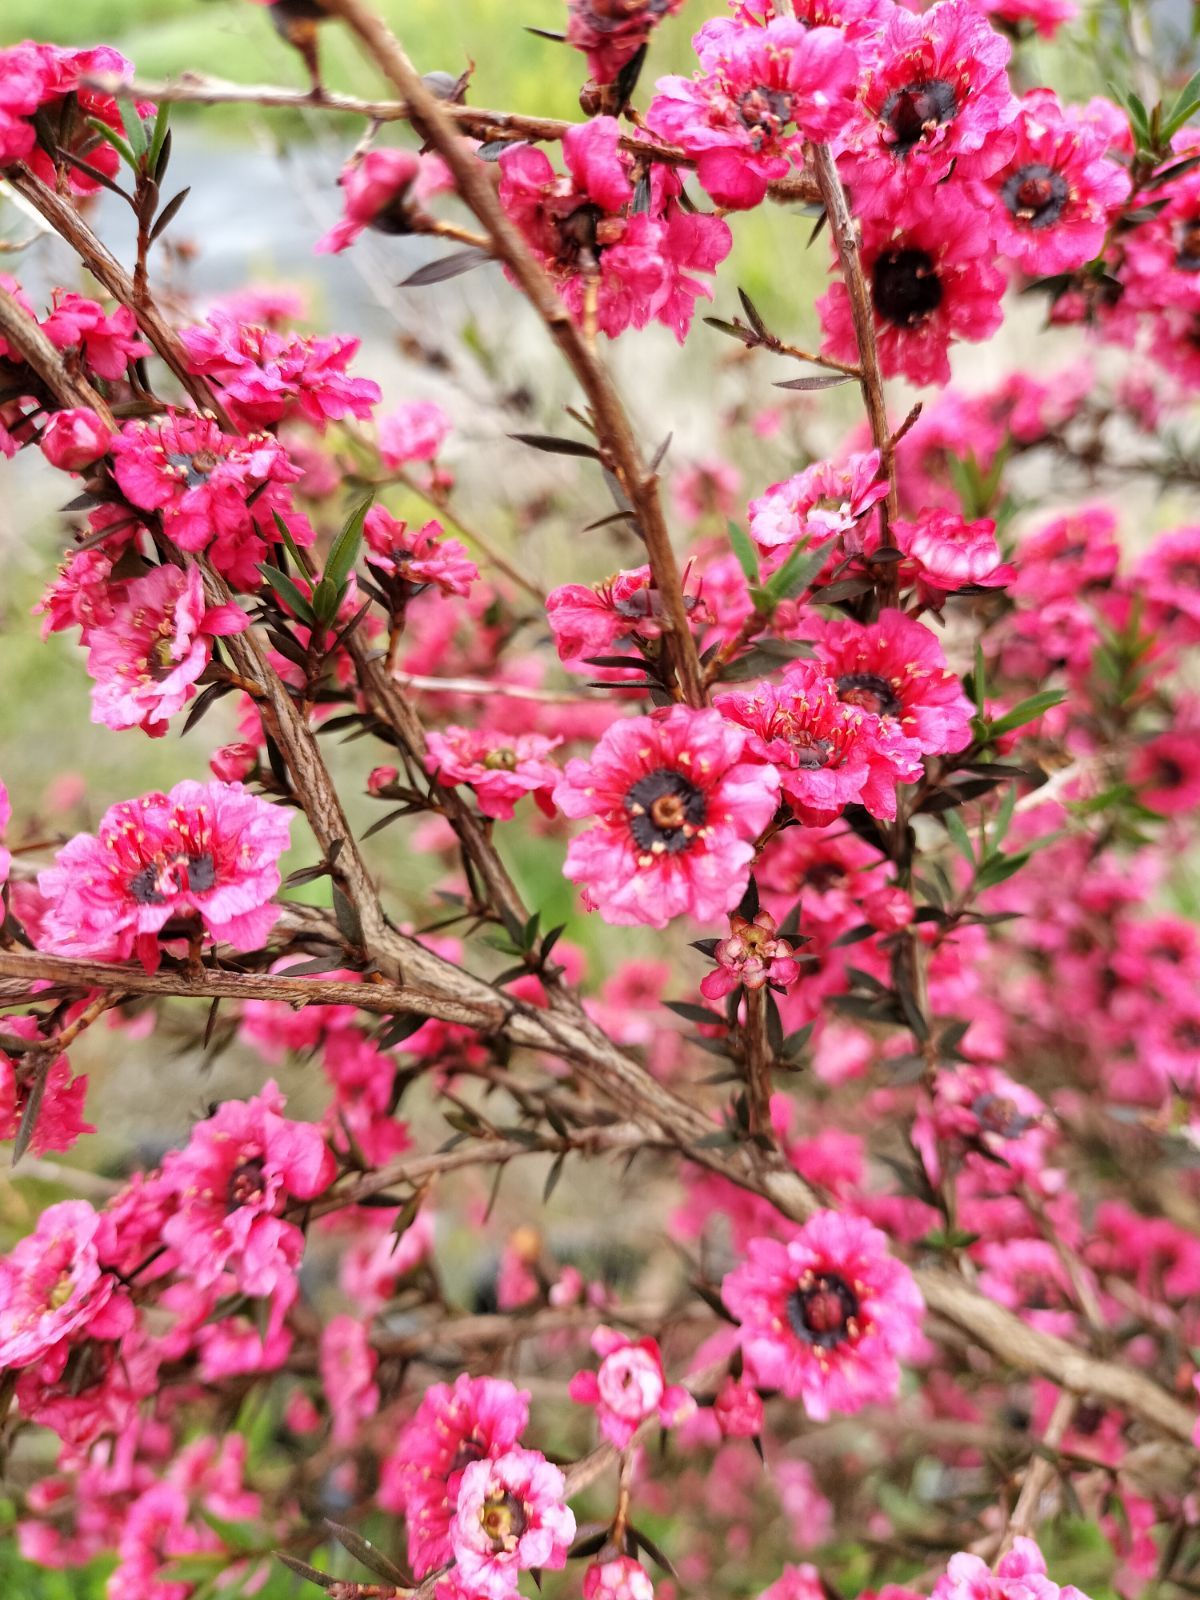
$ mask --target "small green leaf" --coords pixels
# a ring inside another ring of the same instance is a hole
[[[1036,720],[1046,711],[1062,703],[1066,698],[1065,691],[1051,690],[1041,692],[1022,701],[1003,716],[988,724],[988,739],[992,740]]]
[[[965,826],[959,813],[954,809],[943,812],[943,820],[956,849],[970,867],[974,868],[976,864],[975,852]]]
[[[286,603],[300,621],[311,627],[316,625],[317,618],[312,605],[291,578],[281,570],[263,562],[258,569],[263,575],[271,589]]]
[[[728,524],[728,537],[740,567],[750,585],[757,585],[759,581],[759,564],[757,551],[746,532],[736,523],[731,520]]]
[[[767,595],[775,602],[793,598],[809,587],[813,579],[818,575],[828,559],[829,552],[825,544],[821,543],[814,547],[807,545],[799,546],[791,552],[785,561],[768,581],[765,587]]]
[[[373,495],[368,497],[352,512],[334,543],[325,562],[324,575],[339,591],[348,578],[355,564],[361,543],[364,522],[373,502]]]

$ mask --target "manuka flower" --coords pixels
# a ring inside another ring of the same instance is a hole
[[[645,180],[645,205],[637,201],[630,157],[620,149],[620,127],[614,117],[600,117],[569,129],[561,143],[568,174],[559,176],[544,152],[525,143],[511,145],[500,157],[500,200],[554,280],[575,321],[584,321],[594,291],[596,326],[610,338],[656,319],[672,329],[681,343],[691,322],[696,298],[711,291],[690,273],[712,272],[728,253],[733,239],[726,224],[717,217],[685,210],[679,205],[680,179],[662,163],[655,163]]]
[[[765,910],[760,910],[751,921],[735,912],[730,919],[730,935],[716,943],[713,955],[717,965],[700,983],[700,992],[708,999],[717,1001],[740,987],[752,991],[768,986],[785,988],[796,981],[800,969],[794,958],[792,944],[778,936],[775,919]]]
[[[902,733],[915,740],[924,754],[952,753],[964,749],[971,741],[970,723],[974,708],[965,696],[958,678],[949,669],[935,633],[899,610],[884,609],[873,624],[860,624],[846,618],[820,623],[814,642],[815,653],[843,703],[895,719]]]
[[[1130,194],[1129,173],[1107,155],[1107,141],[1096,126],[1060,107],[1054,94],[1038,91],[1025,99],[1012,131],[1016,143],[1010,155],[983,180],[969,184],[969,191],[989,212],[989,227],[997,251],[1032,276],[1073,272],[1100,253],[1110,219]]]
[[[918,190],[911,197],[899,222],[886,217],[864,226],[862,258],[871,296],[883,375],[903,375],[916,384],[943,384],[949,381],[948,347],[956,340],[980,340],[994,332],[1001,322],[1004,275],[993,263],[986,215],[951,188],[946,185],[931,192]],[[857,345],[848,293],[840,280],[818,302],[826,354],[845,362],[857,359]]]
[[[821,461],[782,482],[770,486],[765,493],[749,503],[749,523],[752,539],[765,550],[787,549],[807,540],[816,543],[836,537],[850,535],[859,521],[888,494],[887,480],[880,476],[881,455],[878,450],[851,454],[842,465]]]
[[[63,1151],[72,1147],[81,1134],[95,1132],[95,1128],[82,1120],[88,1080],[86,1076],[73,1077],[68,1056],[59,1052],[50,1063],[41,1092],[42,1096],[29,1146],[34,1156]],[[37,1056],[33,1054],[11,1055],[0,1049],[0,1141],[16,1138],[29,1103],[37,1073]],[[16,1015],[5,1018],[5,1033],[32,1043],[42,1038],[36,1018],[28,1015]]]
[[[369,564],[414,586],[436,585],[442,594],[466,596],[480,575],[461,542],[444,538],[441,524],[433,519],[417,528],[391,516],[384,507],[376,505],[369,510],[364,521],[365,558]]]
[[[707,22],[692,39],[701,70],[693,80],[676,76],[661,78],[645,119],[650,129],[695,157],[698,180],[719,205],[733,209],[753,207],[762,201],[770,181],[784,176],[802,153],[805,140],[826,140],[838,134],[851,114],[858,59],[838,28],[810,28],[793,18],[783,16],[758,27],[723,17]]]
[[[431,731],[427,736],[426,769],[444,785],[468,784],[474,791],[482,814],[502,820],[512,820],[515,801],[530,792],[538,805],[548,815],[555,814],[550,794],[562,773],[546,756],[563,741],[534,734],[509,735],[501,732],[452,726],[441,732]]]
[[[908,1268],[888,1254],[886,1237],[864,1220],[827,1211],[816,1213],[789,1242],[762,1238],[750,1240],[746,1260],[724,1278],[721,1297],[740,1325],[740,1342],[754,1383],[781,1390],[787,1398],[801,1398],[809,1415],[820,1422],[834,1412],[852,1413],[869,1404],[894,1401],[900,1385],[898,1359],[910,1354],[917,1340],[924,1303]]]
[[[926,601],[937,605],[946,594],[965,588],[1002,587],[1015,578],[1017,570],[1003,561],[995,536],[995,522],[988,518],[968,522],[953,511],[926,510],[913,523],[897,518],[893,527],[896,543],[908,559],[900,568],[905,577],[915,578]]]
[[[197,917],[210,937],[244,950],[259,948],[279,914],[271,899],[280,885],[279,859],[288,843],[292,814],[253,795],[238,784],[183,782],[166,794],[154,793],[113,806],[102,818],[97,835],[78,834],[59,852],[55,865],[39,874],[39,888],[51,907],[45,922],[45,948],[62,954],[122,961],[136,953],[147,970],[154,970],[160,958],[159,932],[178,918],[187,932]]]
[[[87,407],[77,407],[56,412],[50,418],[38,438],[39,446],[50,464],[63,471],[78,471],[93,464],[107,453],[111,437],[110,430],[93,410]]]
[[[257,565],[278,537],[270,515],[275,510],[286,517],[292,508],[286,487],[302,475],[273,437],[262,433],[247,438],[224,434],[214,420],[188,413],[178,413],[157,424],[146,421],[127,423],[113,442],[114,474],[121,491],[134,506],[160,513],[165,534],[183,551],[210,550],[214,563],[234,586],[253,590],[261,583]],[[302,519],[288,522],[298,544],[312,541]]]
[[[613,1329],[601,1326],[591,1336],[591,1346],[601,1360],[598,1372],[587,1370],[576,1373],[568,1387],[570,1398],[580,1404],[596,1406],[601,1434],[619,1450],[627,1447],[642,1423],[656,1415],[664,1429],[686,1421],[697,1408],[691,1395],[681,1385],[667,1385],[658,1342],[648,1336],[635,1342]]]
[[[584,885],[584,902],[611,923],[665,927],[674,916],[684,914],[708,922],[736,905],[745,889],[755,840],[775,812],[779,777],[772,766],[745,759],[747,736],[716,713],[675,706],[662,713],[620,721],[606,731],[588,762],[572,759],[554,793],[555,804],[570,818],[596,817],[596,825],[571,841],[564,870],[570,880]]]
[[[835,683],[818,664],[801,660],[789,664],[781,685],[764,682],[717,697],[716,706],[723,716],[751,732],[750,750],[778,769],[784,795],[802,821],[817,827],[833,821],[848,803],[860,803],[873,815],[888,819],[896,817],[896,784],[913,781],[921,775],[920,744],[905,735],[895,719],[842,701]]]
[[[200,570],[194,566],[185,571],[165,563],[128,582],[114,604],[112,618],[86,632],[89,673],[93,679],[92,720],[114,729],[141,727],[154,738],[166,734],[169,718],[195,694],[195,683],[211,659],[212,639],[244,630],[250,622],[236,605],[206,606]]]
[[[535,1451],[517,1448],[495,1459],[475,1461],[464,1470],[451,1534],[460,1582],[470,1594],[492,1600],[505,1600],[516,1595],[519,1572],[533,1569],[562,1569],[575,1533],[575,1516],[564,1503],[565,1483],[561,1470]]]
[[[588,72],[595,85],[601,87],[615,84],[622,69],[648,41],[654,28],[666,17],[679,9],[684,0],[567,0],[568,19],[566,39],[569,44],[586,55]]]
[[[215,1284],[227,1270],[232,1272],[240,1289],[253,1296],[267,1296],[294,1274],[304,1249],[301,1229],[279,1215],[291,1200],[313,1200],[331,1184],[336,1172],[334,1158],[317,1126],[286,1119],[281,1115],[286,1102],[274,1082],[267,1082],[261,1094],[248,1101],[224,1101],[212,1117],[194,1126],[186,1149],[167,1153],[162,1165],[162,1185],[175,1197],[177,1208],[163,1225],[163,1241],[171,1246],[192,1283],[202,1288]]]
[[[368,152],[345,167],[339,179],[343,192],[344,217],[315,244],[316,253],[338,253],[346,249],[365,228],[388,234],[403,234],[411,231],[409,192],[420,171],[422,158],[412,151],[382,147]]]
[[[982,1558],[969,1553],[960,1553],[951,1557],[945,1574],[938,1579],[932,1591],[933,1600],[1087,1600],[1086,1596],[1073,1585],[1060,1586],[1048,1578],[1045,1558],[1034,1541],[1026,1537],[1016,1537],[1010,1550],[1000,1559],[993,1572]]]
[[[966,0],[945,0],[919,16],[898,5],[892,9],[882,34],[867,47],[872,56],[860,88],[860,115],[850,124],[839,164],[850,188],[855,211],[862,216],[905,218],[911,197],[945,179],[956,161],[970,154],[980,174],[1001,162],[1009,146],[1004,132],[1017,114],[1017,104],[1009,88],[1006,71],[1011,46]]]
[[[452,1554],[451,1530],[465,1469],[472,1463],[504,1457],[516,1445],[528,1421],[529,1395],[504,1380],[462,1374],[452,1386],[440,1384],[429,1387],[393,1451],[383,1462],[379,1498],[384,1509],[405,1515],[409,1564],[419,1577],[446,1563]]]
[[[417,401],[403,404],[378,420],[379,451],[382,462],[390,469],[398,469],[411,462],[434,460],[451,432],[452,421],[438,403]]]
[[[129,1324],[111,1305],[118,1281],[101,1266],[96,1240],[101,1218],[86,1201],[65,1201],[48,1207],[41,1214],[34,1232],[18,1242],[9,1255],[0,1258],[0,1370],[30,1366],[66,1337],[82,1337],[85,1330],[104,1333],[113,1322],[118,1335]]]
[[[617,642],[635,634],[645,639],[657,637],[661,631],[661,598],[655,586],[649,565],[622,571],[594,587],[568,583],[551,591],[546,602],[547,616],[560,659],[571,665],[592,656],[611,653]],[[707,611],[698,595],[685,594],[684,605],[697,620],[708,620]]]

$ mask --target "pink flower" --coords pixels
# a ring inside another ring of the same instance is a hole
[[[1177,816],[1196,810],[1200,805],[1200,757],[1194,733],[1168,731],[1139,746],[1131,758],[1128,771],[1129,781],[1138,792],[1139,802],[1163,816]]]
[[[368,152],[345,167],[339,179],[343,192],[344,217],[316,243],[316,253],[340,253],[367,227],[388,235],[410,232],[408,193],[421,168],[421,157],[408,150],[384,148]]]
[[[645,203],[635,203],[631,158],[620,149],[620,127],[614,117],[599,117],[567,130],[562,147],[568,175],[558,176],[545,153],[524,143],[510,146],[500,157],[500,200],[552,277],[574,320],[583,321],[594,284],[596,324],[610,338],[655,319],[670,327],[682,343],[692,318],[696,298],[711,292],[690,273],[713,271],[730,251],[732,239],[727,225],[717,217],[685,211],[679,204],[680,177],[659,162],[650,171]]]
[[[0,1258],[0,1370],[28,1366],[41,1359],[56,1343],[94,1326],[103,1327],[103,1317],[116,1288],[116,1279],[101,1266],[95,1241],[101,1218],[85,1201],[67,1201],[49,1206],[40,1214],[35,1232],[19,1241],[8,1255]]]
[[[462,1375],[450,1386],[441,1384],[430,1387],[399,1439],[395,1451],[383,1461],[379,1500],[384,1509],[405,1514],[409,1562],[418,1577],[448,1562],[452,1552],[451,1531],[465,1469],[470,1463],[495,1460],[513,1449],[527,1424],[529,1395],[503,1380]]]
[[[69,1150],[83,1133],[95,1133],[95,1128],[82,1120],[88,1081],[86,1076],[73,1077],[68,1056],[60,1052],[49,1066],[29,1148],[36,1155]],[[0,1049],[0,1140],[7,1141],[16,1137],[28,1105],[37,1057],[12,1056]],[[14,1015],[5,1018],[4,1031],[33,1043],[42,1037],[36,1018],[28,1015]]]
[[[780,1577],[763,1592],[758,1600],[824,1600],[825,1588],[818,1569],[810,1563],[785,1565]]]
[[[886,1237],[862,1219],[823,1210],[812,1217],[789,1242],[762,1238],[750,1240],[746,1260],[725,1278],[721,1292],[725,1303],[740,1325],[740,1341],[755,1384],[780,1389],[787,1398],[801,1398],[810,1417],[823,1421],[833,1412],[852,1413],[871,1403],[889,1403],[897,1397],[900,1376],[898,1361],[914,1348],[923,1311],[923,1301],[909,1270],[888,1254]]]
[[[775,919],[766,910],[760,910],[751,921],[735,913],[730,917],[730,936],[717,942],[713,954],[718,966],[701,981],[700,992],[709,1000],[717,1000],[739,988],[755,991],[769,985],[776,988],[786,988],[798,979],[800,969],[793,957],[793,948],[787,940],[777,937]]]
[[[582,1586],[583,1600],[654,1600],[654,1588],[650,1576],[638,1561],[628,1556],[620,1556],[606,1561],[593,1563],[585,1573]]]
[[[946,1572],[937,1582],[932,1592],[933,1600],[1087,1600],[1080,1590],[1071,1585],[1060,1587],[1046,1576],[1046,1562],[1036,1543],[1027,1537],[1016,1537],[1012,1549],[999,1561],[994,1574],[982,1559],[972,1554],[960,1553],[951,1557]]]
[[[324,1327],[321,1334],[319,1362],[322,1389],[333,1418],[332,1440],[335,1444],[348,1445],[356,1439],[362,1422],[373,1416],[378,1409],[380,1396],[374,1377],[379,1357],[370,1345],[368,1326],[357,1317],[344,1313],[333,1317]]]
[[[996,249],[1031,275],[1048,275],[1074,271],[1100,253],[1110,219],[1128,197],[1131,183],[1127,172],[1107,155],[1107,140],[1097,129],[1061,108],[1053,94],[1041,90],[1026,98],[1014,127],[1015,146],[1009,158],[984,180],[968,186],[978,203],[991,208],[990,225]]]
[[[488,817],[511,821],[515,802],[527,793],[533,793],[538,806],[548,815],[555,814],[550,794],[561,775],[557,766],[545,757],[563,741],[534,734],[513,735],[450,725],[443,732],[431,731],[427,736],[426,768],[443,785],[467,784],[474,790],[481,812]]]
[[[679,10],[684,0],[623,0],[615,6],[608,0],[568,0],[567,43],[586,54],[588,73],[597,86],[608,86],[616,82],[622,69],[648,41],[655,27],[667,16]]]
[[[755,1438],[761,1433],[764,1422],[764,1409],[762,1399],[755,1388],[743,1381],[727,1376],[717,1394],[712,1408],[723,1438]]]
[[[898,610],[884,609],[873,624],[863,625],[848,619],[823,622],[814,642],[817,658],[835,684],[842,703],[895,719],[901,731],[927,754],[958,752],[971,742],[970,722],[975,710],[963,692],[959,679],[949,669],[935,633]]]
[[[913,522],[897,519],[893,526],[896,543],[914,565],[916,578],[935,604],[939,603],[939,597],[966,588],[1005,586],[1016,577],[1016,569],[1003,561],[995,537],[995,523],[989,518],[968,522],[955,512],[935,509],[925,511]]]
[[[257,745],[242,741],[223,746],[214,752],[209,761],[210,769],[216,778],[227,783],[244,782],[254,774],[259,764],[259,751]]]
[[[847,804],[860,803],[875,817],[896,817],[896,784],[915,780],[921,775],[920,744],[903,734],[896,720],[841,701],[837,687],[817,663],[801,660],[789,664],[780,687],[765,681],[718,697],[715,704],[723,716],[751,732],[750,751],[778,767],[784,795],[802,821],[818,827],[832,821]]]
[[[98,303],[75,293],[56,288],[51,312],[42,324],[43,332],[60,351],[77,351],[82,363],[88,371],[111,382],[123,378],[131,361],[149,353],[149,346],[139,339],[136,319],[128,308],[121,306],[107,315]]]
[[[472,1462],[463,1472],[451,1536],[460,1580],[471,1593],[492,1600],[506,1600],[517,1593],[518,1573],[532,1568],[553,1570],[563,1568],[575,1530],[575,1517],[563,1502],[565,1483],[562,1472],[536,1451],[517,1448],[495,1459]]]
[[[661,631],[661,600],[648,565],[619,572],[606,581],[591,588],[571,583],[552,590],[547,598],[546,611],[560,659],[570,664],[590,656],[610,653],[617,641],[635,634],[643,638],[657,637]],[[702,620],[708,615],[699,596],[685,594],[685,607]]]
[[[379,419],[378,426],[380,457],[386,467],[395,471],[411,462],[434,460],[452,429],[451,420],[440,406],[434,402],[415,401],[401,405],[394,411]]]
[[[851,454],[842,467],[826,461],[817,463],[785,481],[771,486],[749,505],[750,534],[759,546],[768,550],[787,549],[807,541],[818,543],[831,538],[850,534],[861,519],[888,494],[887,480],[880,477],[881,452],[875,450]]]
[[[592,1333],[591,1346],[601,1360],[599,1371],[581,1370],[571,1379],[567,1393],[579,1404],[597,1406],[601,1435],[618,1449],[627,1447],[643,1422],[655,1415],[665,1429],[687,1420],[696,1409],[692,1396],[680,1385],[667,1385],[658,1342],[649,1336],[635,1342],[611,1328],[600,1326]]]
[[[612,923],[664,927],[676,915],[687,914],[700,921],[713,920],[738,903],[745,889],[756,837],[774,814],[779,778],[773,767],[745,760],[747,736],[716,713],[675,706],[663,712],[615,723],[603,736],[589,762],[570,760],[554,793],[555,802],[569,818],[597,817],[597,824],[571,841],[564,870],[568,878],[585,886],[584,903]]]
[[[304,1249],[300,1229],[279,1215],[291,1200],[311,1200],[328,1188],[336,1173],[334,1158],[318,1128],[309,1123],[286,1120],[281,1114],[286,1102],[273,1081],[268,1081],[261,1094],[246,1102],[224,1101],[212,1117],[195,1125],[185,1150],[168,1152],[162,1164],[162,1184],[176,1199],[177,1208],[163,1225],[163,1240],[174,1248],[181,1266],[195,1285],[205,1289],[231,1270],[244,1293],[266,1297],[292,1278]]]
[[[92,694],[92,721],[116,730],[140,727],[154,738],[165,735],[170,717],[182,708],[195,693],[195,682],[210,662],[213,638],[240,632],[249,626],[249,619],[236,605],[206,606],[201,572],[194,565],[186,571],[165,563],[126,583],[109,621],[86,631],[89,673],[95,681]]]
[[[93,464],[107,453],[111,437],[110,431],[95,412],[86,406],[54,412],[39,436],[39,446],[50,464],[63,471],[78,471]]]
[[[836,28],[809,28],[792,17],[776,17],[759,27],[720,17],[707,22],[692,39],[702,70],[693,80],[675,76],[662,78],[646,115],[647,127],[695,157],[698,180],[719,205],[734,209],[759,205],[771,180],[783,177],[794,160],[801,160],[804,140],[826,140],[840,133],[851,113],[858,62],[844,35]]]
[[[881,36],[870,45],[872,57],[860,89],[861,118],[847,129],[846,151],[839,161],[859,215],[890,218],[905,214],[910,200],[946,177],[955,162],[971,155],[981,173],[1002,162],[1008,146],[1003,132],[1017,115],[1017,103],[1009,88],[1006,70],[1011,45],[965,0],[943,0],[921,16],[898,6],[891,11]],[[946,191],[941,191],[936,205],[940,208]]]
[[[366,558],[372,565],[413,585],[435,584],[442,593],[466,596],[479,574],[463,545],[457,541],[443,538],[441,524],[432,519],[417,530],[394,518],[381,506],[375,505],[367,514],[364,525],[364,537],[369,553]]]
[[[59,852],[55,865],[39,874],[39,888],[51,906],[45,922],[45,948],[61,953],[125,961],[135,952],[149,971],[157,966],[160,954],[157,934],[173,919],[198,917],[211,938],[244,950],[259,948],[279,914],[270,900],[280,885],[279,859],[288,843],[292,814],[256,797],[237,784],[184,782],[166,794],[154,793],[112,807],[101,820],[98,835],[78,834]]]
[[[870,289],[883,376],[903,375],[916,384],[945,384],[951,378],[947,350],[954,340],[981,340],[997,330],[1003,318],[1001,299],[1005,284],[1004,274],[993,264],[986,216],[948,185],[931,194],[917,189],[897,221],[886,215],[864,227],[862,258]],[[844,284],[839,279],[817,303],[825,335],[823,352],[843,361],[855,361],[857,349],[849,300]]]
[[[272,521],[272,510],[286,515],[291,508],[286,486],[301,476],[275,438],[262,434],[244,438],[223,434],[215,421],[181,412],[160,423],[128,422],[113,442],[114,474],[121,490],[135,507],[160,512],[165,534],[183,551],[211,550],[213,561],[234,586],[254,590],[262,580],[256,568],[278,536]],[[312,538],[289,523],[299,544]]]

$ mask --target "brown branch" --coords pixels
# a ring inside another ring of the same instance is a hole
[[[237,104],[304,111],[345,113],[380,122],[412,120],[413,112],[407,100],[371,100],[324,90],[318,100],[310,92],[266,85],[244,85],[187,73],[168,82],[118,81],[101,75],[93,80],[97,86],[119,98],[202,105]],[[505,139],[557,143],[578,123],[441,101],[445,115],[460,133],[484,142]],[[626,132],[620,138],[621,148],[640,158],[672,166],[692,167],[695,159],[679,148]],[[799,172],[768,184],[768,196],[782,203],[814,203],[820,194],[811,174]]]
[[[553,284],[502,207],[486,168],[461,142],[456,124],[419,74],[383,21],[361,0],[328,0],[327,10],[342,17],[368,48],[377,64],[404,96],[413,126],[442,157],[455,180],[458,193],[487,232],[494,255],[505,264],[570,365],[588,399],[603,453],[636,515],[663,608],[662,628],[683,699],[695,707],[704,704],[705,695],[695,642],[691,632],[679,570],[662,509],[656,473],[646,469],[630,422],[610,377],[571,318]]]

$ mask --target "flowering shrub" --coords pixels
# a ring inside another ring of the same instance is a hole
[[[1200,85],[1132,4],[1093,33],[1139,84],[1078,104],[1040,82],[1030,35],[1074,37],[1067,0],[743,0],[695,20],[689,71],[654,69],[659,29],[681,0],[569,0],[559,21],[587,76],[577,122],[472,106],[470,74],[420,73],[365,0],[264,0],[312,78],[309,96],[181,76],[155,90],[116,51],[21,43],[0,51],[0,165],[5,191],[75,255],[80,288],[0,275],[0,446],[54,485],[69,548],[37,605],[43,634],[77,632],[76,684],[111,735],[181,738],[170,792],[30,795],[17,765],[0,788],[0,1130],[16,1165],[0,1259],[0,1503],[28,1573],[99,1576],[107,1600],[198,1600],[322,1589],[341,1600],[508,1600],[522,1592],[612,1600],[759,1594],[766,1600],[1076,1600],[1194,1595],[1200,1558],[1200,943],[1192,884],[1200,794],[1200,531],[1173,497],[1195,487],[1193,421],[1200,360]],[[170,192],[170,104],[236,98],[358,119],[319,252],[356,257],[373,233],[428,253],[401,286],[438,316],[442,281],[490,262],[503,317],[523,298],[576,385],[559,417],[532,388],[503,393],[485,329],[462,341],[505,420],[490,433],[450,401],[457,360],[406,338],[404,398],[388,406],[356,338],[306,329],[302,296],[257,284],[205,306],[158,266],[184,197]],[[167,1098],[182,1102],[179,1041],[237,1065],[174,1143],[89,1172],[105,1095],[85,1071],[102,1036],[152,1052]],[[658,324],[685,345],[725,444],[691,456],[617,392],[608,348],[657,351]],[[792,251],[764,266],[778,332],[746,291],[726,319],[745,214],[770,204]],[[389,83],[394,104],[325,92],[320,39],[344,25]],[[135,218],[129,261],[96,234],[97,191]],[[766,357],[793,363],[772,406],[760,398]],[[814,293],[797,265],[805,240],[830,281]],[[535,529],[566,528],[543,572]],[[565,458],[526,495],[533,454]],[[1145,479],[1169,492],[1138,514]]]

